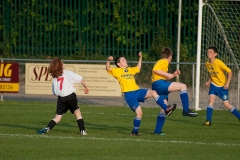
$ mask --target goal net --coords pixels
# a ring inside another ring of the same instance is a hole
[[[230,84],[229,91],[229,100],[231,104],[237,108],[239,107],[239,73],[240,51],[240,1],[225,1],[217,1],[205,0],[203,4],[202,13],[202,26],[201,53],[200,78],[199,101],[199,108],[206,109],[208,102],[208,92],[209,88],[205,86],[205,82],[207,81],[208,77],[208,73],[205,66],[205,62],[207,61],[207,48],[210,46],[216,46],[219,52],[217,58],[221,59],[233,72],[233,76]],[[214,108],[219,109],[225,109],[221,99],[216,97]]]

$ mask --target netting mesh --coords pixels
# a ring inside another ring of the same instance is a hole
[[[203,8],[202,31],[201,56],[201,63],[202,61],[201,70],[200,82],[203,86],[208,78],[208,74],[205,65],[206,60],[207,62],[207,57],[206,53],[208,47],[213,46],[217,47],[219,53],[218,54],[217,58],[221,59],[228,67],[230,67],[233,73],[233,77],[230,85],[229,100],[234,99],[238,99],[238,76],[239,68],[238,64],[240,60],[240,1],[209,1],[204,4]],[[200,95],[200,97],[206,99],[206,104],[208,101],[208,97],[207,93],[209,88],[203,87],[201,88],[206,91],[206,95]],[[221,99],[217,99],[216,106],[218,103],[222,105]],[[232,105],[238,105],[237,103]]]

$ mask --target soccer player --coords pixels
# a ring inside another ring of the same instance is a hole
[[[64,69],[64,65],[62,61],[57,57],[55,57],[50,64],[48,68],[48,72],[50,73],[53,78],[52,83],[52,93],[58,97],[56,109],[56,113],[55,118],[54,118],[48,123],[47,127],[44,128],[39,131],[38,130],[38,134],[44,134],[50,131],[61,119],[63,114],[70,110],[72,114],[76,117],[78,126],[80,131],[81,136],[82,135],[87,135],[82,115],[79,108],[77,98],[75,93],[76,89],[73,84],[81,83],[84,87],[84,93],[86,94],[90,93],[86,83],[84,82],[83,77],[71,71],[67,70]]]
[[[204,125],[202,126],[211,126],[212,117],[213,107],[214,102],[217,96],[221,98],[225,107],[235,116],[240,120],[240,114],[236,109],[236,108],[229,103],[228,98],[228,90],[230,82],[232,77],[232,73],[231,69],[226,66],[220,59],[216,58],[218,51],[216,47],[208,47],[207,50],[208,61],[206,63],[206,67],[209,73],[210,77],[206,83],[206,86],[210,87],[209,92],[209,101],[206,112],[206,122],[202,124]],[[227,73],[227,80],[225,74],[225,73]]]
[[[142,115],[143,115],[141,106],[140,106],[139,102],[144,102],[145,99],[150,98],[154,98],[157,104],[163,108],[164,112],[164,116],[165,114],[168,116],[173,112],[171,111],[175,110],[176,106],[168,106],[164,103],[163,98],[159,96],[156,92],[157,91],[146,89],[140,89],[138,85],[136,83],[134,76],[135,74],[140,72],[142,60],[142,54],[143,53],[139,52],[139,60],[137,66],[133,67],[128,67],[128,65],[127,61],[124,56],[120,56],[114,59],[115,65],[119,68],[112,68],[110,65],[110,61],[112,61],[114,57],[110,56],[109,56],[106,63],[106,69],[109,74],[117,79],[119,83],[121,88],[121,92],[124,93],[124,97],[131,110],[135,112],[136,116],[133,121],[133,128],[131,134],[131,136],[138,136],[140,124],[141,124]]]
[[[171,49],[167,47],[166,47],[161,50],[161,59],[156,62],[152,70],[152,78],[151,76],[152,84],[152,90],[155,90],[158,94],[159,95],[164,98],[164,99],[167,105],[168,101],[168,95],[172,92],[176,91],[180,91],[180,98],[182,102],[183,110],[182,115],[184,116],[195,117],[199,115],[189,109],[189,101],[186,84],[185,84],[178,82],[174,82],[168,81],[181,74],[180,70],[177,70],[173,73],[168,73],[168,66],[172,59],[173,53]],[[158,134],[159,133],[160,133],[165,121],[165,115],[160,112],[157,118],[156,127],[154,132]]]

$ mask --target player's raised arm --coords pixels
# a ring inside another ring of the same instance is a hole
[[[106,69],[107,71],[111,69],[110,65],[110,61],[114,60],[113,59],[112,55],[111,57],[110,55],[107,59],[106,65]]]
[[[141,69],[142,61],[142,53],[140,51],[138,55],[139,56],[139,60],[137,66],[139,69],[140,70]]]

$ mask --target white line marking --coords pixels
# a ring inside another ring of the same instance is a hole
[[[79,137],[65,136],[67,137],[62,136],[58,136],[40,135],[31,135],[15,134],[11,134],[5,133],[7,134],[1,133],[0,132],[0,137],[20,137],[39,138],[43,138],[60,139],[79,139],[96,140],[114,141],[134,141],[141,142],[158,143],[162,143],[185,144],[203,145],[207,145],[224,146],[240,146],[240,144],[230,143],[215,142],[215,143],[198,142],[188,141],[178,141],[172,140],[174,141],[160,140],[154,140],[140,139],[136,139],[136,137],[132,138],[107,138],[103,137],[103,138],[98,137],[82,136],[79,135]]]

